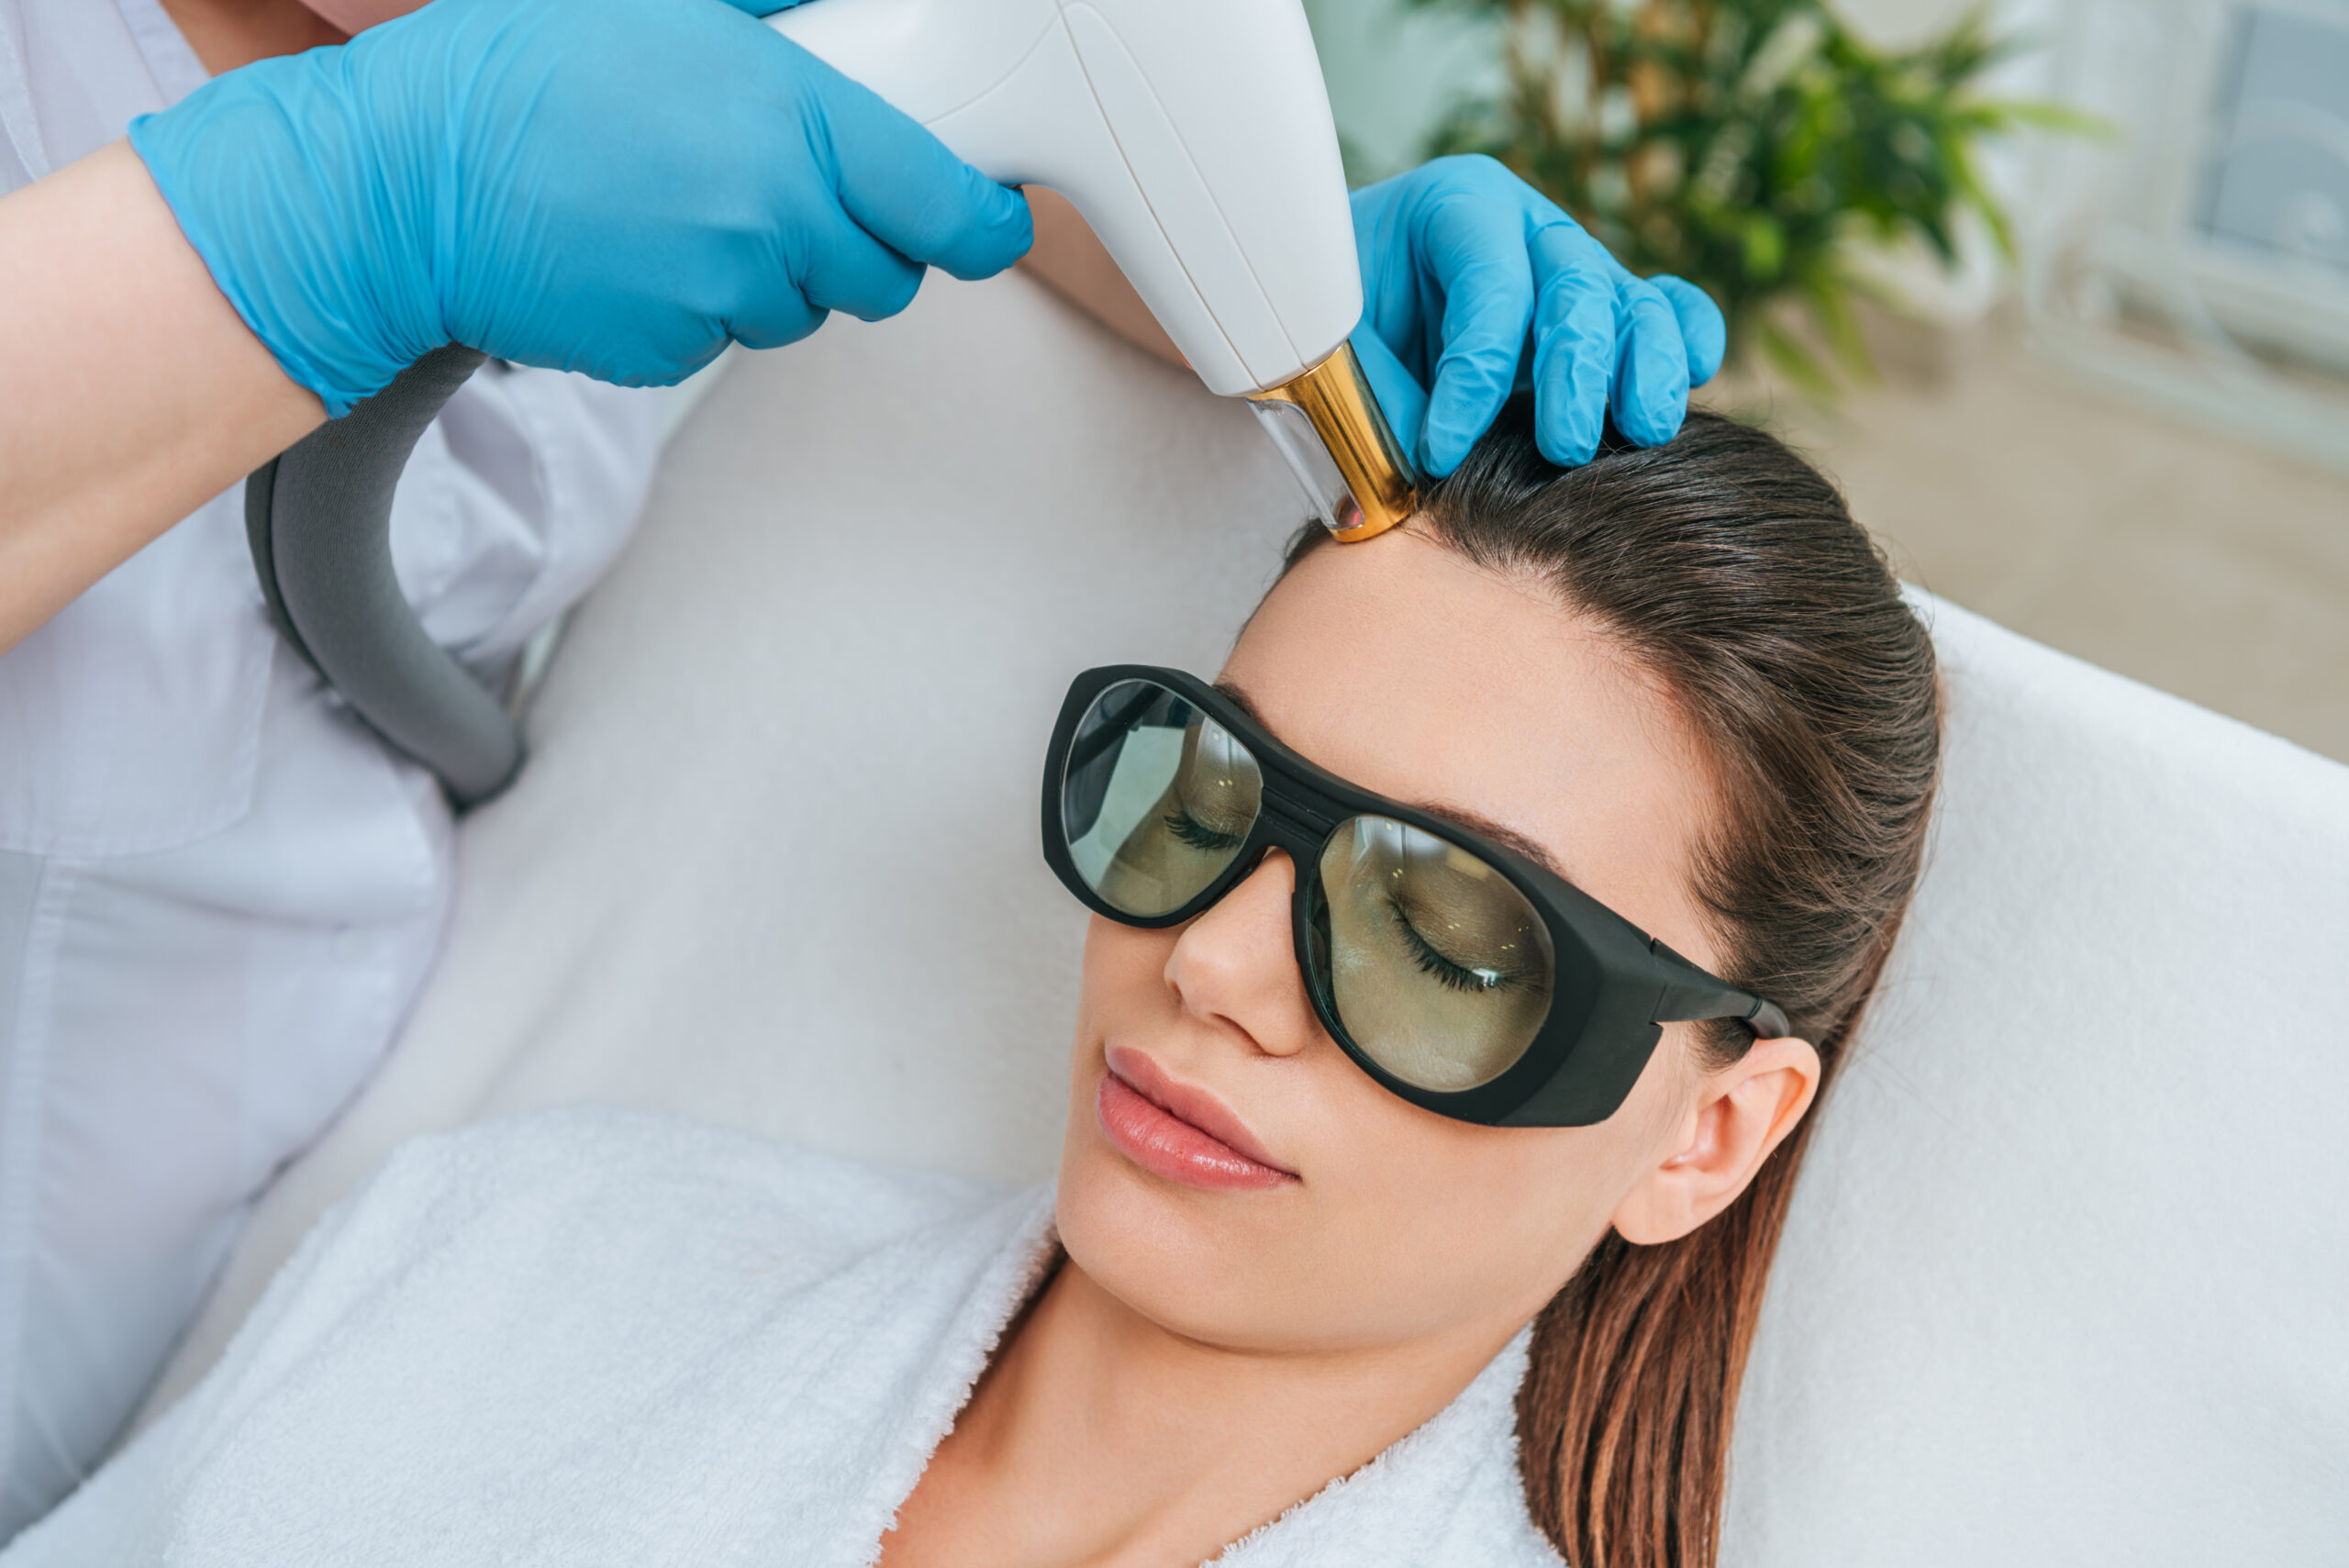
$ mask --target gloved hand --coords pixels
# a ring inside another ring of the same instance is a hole
[[[1608,412],[1623,436],[1643,446],[1670,440],[1685,417],[1688,390],[1716,373],[1726,346],[1724,318],[1704,292],[1675,277],[1635,278],[1565,213],[1494,160],[1475,156],[1444,158],[1353,194],[1353,211],[1365,296],[1364,316],[1352,340],[1391,424],[1430,478],[1453,472],[1529,369],[1520,363],[1530,341],[1539,447],[1553,463],[1577,465],[1594,456]]]
[[[339,416],[427,351],[453,340],[523,364],[571,369],[621,384],[674,384],[714,359],[730,339],[761,348],[806,337],[835,308],[871,320],[905,308],[929,263],[967,279],[999,272],[1026,251],[1033,236],[1024,199],[963,163],[917,123],[745,13],[781,8],[770,0],[437,0],[336,48],[261,61],[217,78],[170,110],[132,122],[130,140],[217,283],[287,373]]]

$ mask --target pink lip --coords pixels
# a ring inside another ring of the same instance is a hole
[[[1209,1092],[1174,1081],[1146,1053],[1128,1048],[1112,1046],[1107,1053],[1108,1066],[1097,1096],[1097,1119],[1110,1140],[1143,1169],[1183,1184],[1212,1190],[1272,1188],[1298,1181],[1297,1175],[1275,1162],[1242,1120]]]

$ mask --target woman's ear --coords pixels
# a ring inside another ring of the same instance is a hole
[[[1647,1245],[1673,1240],[1689,1233],[1725,1209],[1745,1188],[1768,1156],[1798,1122],[1814,1097],[1822,1071],[1818,1053],[1808,1041],[1788,1037],[1756,1041],[1737,1062],[1699,1078],[1694,1101],[1674,1125],[1669,1153],[1635,1185],[1613,1216],[1613,1229],[1631,1243]]]

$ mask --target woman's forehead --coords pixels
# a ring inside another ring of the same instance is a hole
[[[1540,584],[1488,573],[1414,530],[1399,529],[1364,544],[1326,546],[1310,552],[1270,595],[1236,645],[1223,673],[1282,740],[1316,763],[1378,794],[1483,818],[1540,847],[1567,879],[1685,951],[1705,944],[1688,884],[1695,844],[1709,820],[1710,803],[1700,751],[1669,695],[1588,619],[1563,609]]]

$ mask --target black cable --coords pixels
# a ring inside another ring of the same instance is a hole
[[[418,360],[379,394],[322,427],[250,476],[245,488],[248,536],[260,582],[273,617],[286,639],[387,742],[433,771],[461,807],[486,800],[508,784],[524,760],[519,731],[495,695],[426,634],[398,588],[388,544],[394,487],[424,428],[485,357],[476,350],[451,344]]]

